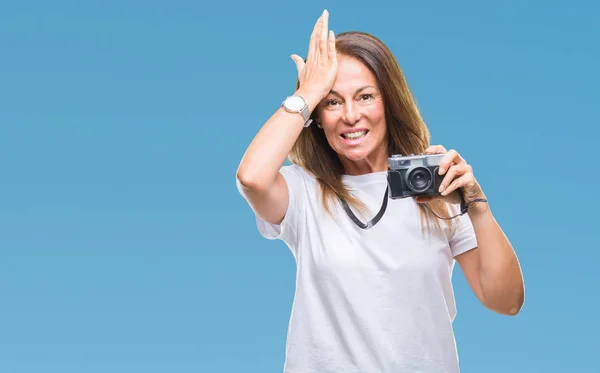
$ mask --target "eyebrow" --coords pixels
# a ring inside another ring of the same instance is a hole
[[[364,90],[368,88],[376,88],[376,87],[369,85],[365,86],[364,86],[358,89],[357,89],[355,93],[359,93]],[[331,89],[330,94],[338,95],[336,96],[342,96],[336,91]]]

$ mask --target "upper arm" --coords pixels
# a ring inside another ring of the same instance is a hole
[[[287,211],[290,199],[287,182],[281,173],[278,173],[275,182],[270,188],[266,189],[254,186],[251,184],[246,184],[237,178],[238,186],[257,216],[269,223],[274,224],[280,224],[285,216]]]

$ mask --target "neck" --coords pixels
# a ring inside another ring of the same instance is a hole
[[[385,171],[388,169],[388,157],[387,152],[379,152],[379,154],[371,154],[366,158],[359,160],[351,160],[340,156],[340,160],[344,168],[344,173],[348,175],[353,175],[353,176]]]

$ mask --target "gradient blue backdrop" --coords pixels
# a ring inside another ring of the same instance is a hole
[[[454,281],[459,309],[455,327],[463,372],[597,372],[600,347],[598,245],[598,105],[600,94],[599,8],[590,1],[506,1],[501,4],[464,1],[322,3],[317,1],[244,3],[183,1],[41,1],[1,2],[0,15],[0,373],[157,372],[279,372],[283,366],[285,338],[294,288],[295,263],[285,244],[260,238],[251,212],[235,188],[235,172],[247,144],[294,86],[296,71],[289,54],[305,55],[312,26],[324,8],[330,10],[333,31],[359,30],[373,33],[387,43],[399,60],[437,144],[456,149],[472,164],[497,218],[512,241],[523,266],[527,290],[524,310],[515,318],[497,315],[480,306],[457,266]]]

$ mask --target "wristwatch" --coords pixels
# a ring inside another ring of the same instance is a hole
[[[282,107],[288,112],[293,113],[297,113],[301,114],[304,120],[304,127],[308,127],[311,123],[313,119],[310,119],[310,113],[309,108],[306,102],[302,96],[289,96],[282,102]]]

